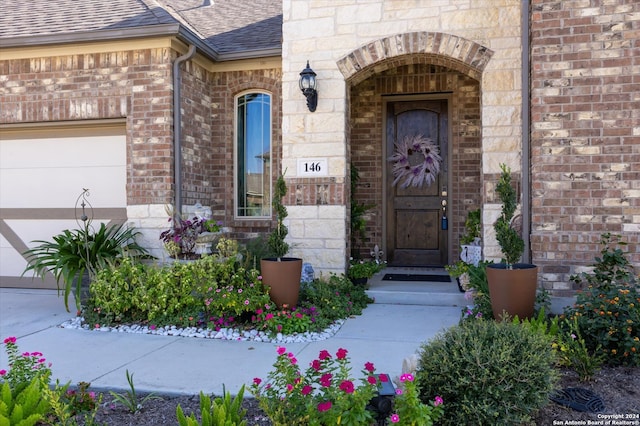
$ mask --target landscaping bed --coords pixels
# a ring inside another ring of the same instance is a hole
[[[579,387],[590,389],[604,400],[606,408],[601,414],[640,414],[640,392],[637,386],[640,381],[640,367],[603,367],[594,377],[592,381],[587,383],[579,382],[577,375],[569,370],[562,370],[558,388]],[[113,398],[106,392],[103,396],[102,405],[96,416],[97,424],[105,424],[109,426],[135,426],[144,425],[149,426],[176,425],[176,408],[179,403],[187,415],[194,412],[198,417],[199,409],[199,395],[164,396],[159,400],[153,400],[147,401],[139,412],[132,414],[123,406],[112,403]],[[582,413],[550,402],[547,406],[540,410],[535,417],[535,425],[553,425],[557,421],[563,422],[574,420],[599,420],[597,413]],[[248,397],[244,399],[243,406],[247,411],[246,419],[248,426],[264,426],[272,424],[259,407],[255,399]]]

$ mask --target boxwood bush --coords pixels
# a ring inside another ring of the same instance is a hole
[[[443,425],[473,424],[478,425],[512,425],[527,422],[536,411],[548,403],[548,397],[558,379],[554,367],[556,360],[552,347],[551,337],[519,324],[482,320],[466,321],[436,336],[433,340],[422,345],[416,375],[422,400],[426,402],[440,394],[445,403],[445,413],[441,421]]]

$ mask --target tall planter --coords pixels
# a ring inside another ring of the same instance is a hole
[[[495,319],[500,319],[505,313],[512,317],[517,316],[521,319],[532,317],[534,313],[537,285],[537,280],[538,266],[531,264],[517,263],[512,265],[513,269],[507,269],[506,263],[488,265],[486,269],[489,292],[493,314]]]
[[[285,304],[290,309],[296,307],[298,302],[301,277],[302,267],[302,259],[298,258],[283,257],[281,258],[267,258],[261,259],[261,272],[263,284],[270,288],[269,292],[271,300],[281,309]]]

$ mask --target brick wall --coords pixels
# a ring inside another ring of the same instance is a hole
[[[382,195],[385,191],[381,165],[387,163],[382,159],[383,131],[383,96],[420,93],[431,94],[452,94],[449,122],[451,128],[452,168],[452,181],[449,186],[453,196],[449,215],[453,238],[452,244],[454,260],[458,258],[459,238],[463,231],[467,211],[480,207],[482,202],[482,186],[480,122],[480,90],[478,81],[445,67],[420,63],[402,65],[380,73],[351,88],[351,161],[359,171],[360,179],[355,196],[357,202],[375,206],[366,213],[367,221],[367,240],[361,250],[361,256],[367,258],[374,244],[382,244],[385,238],[383,234],[383,204]]]
[[[532,89],[532,261],[539,265],[544,286],[558,294],[571,292],[570,275],[593,263],[600,249],[600,235],[604,232],[623,234],[632,262],[640,266],[640,94],[640,5],[637,1],[575,0],[533,0],[531,29]]]
[[[199,142],[205,145],[211,156],[211,166],[208,171],[208,177],[211,189],[210,203],[215,219],[223,221],[225,226],[233,227],[234,237],[244,240],[259,233],[265,233],[271,229],[272,221],[246,219],[234,220],[234,138],[234,100],[236,95],[249,90],[260,90],[268,92],[271,96],[272,120],[272,170],[280,170],[281,146],[282,137],[281,72],[278,68],[261,70],[234,71],[212,74],[208,90],[211,100],[211,138]],[[291,193],[291,183],[289,189]]]
[[[0,123],[21,123],[118,118],[127,118],[127,165],[127,204],[163,204],[171,201],[172,168],[167,159],[171,157],[172,148],[171,85],[171,51],[167,49],[148,49],[137,51],[123,51],[94,54],[86,54],[0,61],[0,73],[3,77],[0,81]]]

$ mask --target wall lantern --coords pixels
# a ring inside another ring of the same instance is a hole
[[[302,92],[307,100],[307,105],[310,112],[314,112],[316,110],[317,102],[316,79],[316,73],[311,69],[309,65],[309,61],[307,61],[306,67],[300,74],[299,86]]]

